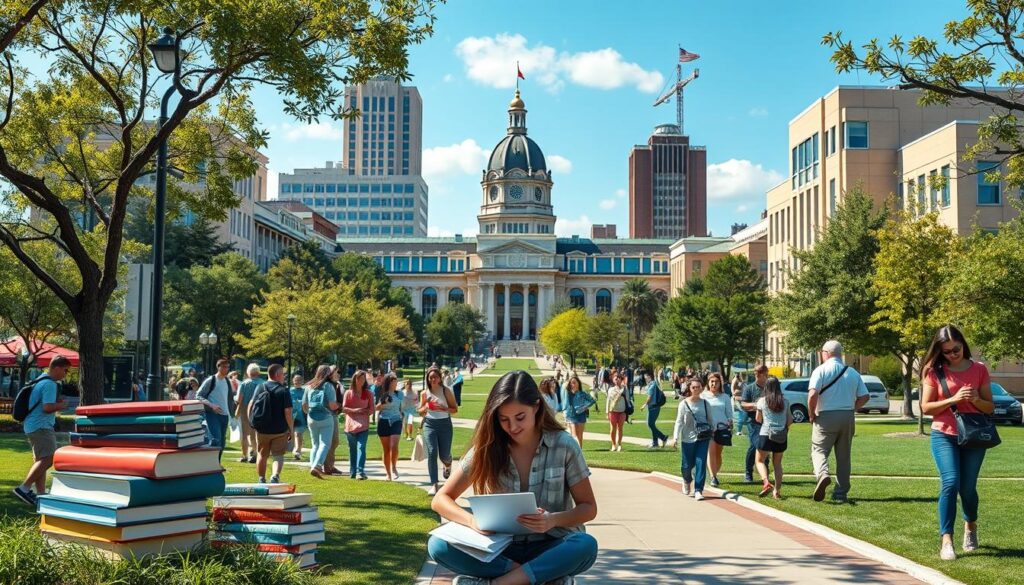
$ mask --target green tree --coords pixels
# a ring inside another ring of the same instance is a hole
[[[671,353],[685,363],[714,361],[726,377],[730,376],[732,364],[739,359],[748,360],[758,355],[761,349],[762,325],[766,317],[767,296],[763,279],[744,256],[730,255],[710,264],[706,276],[696,279],[666,304],[662,316],[678,333],[673,337],[676,344]]]
[[[658,312],[661,306],[661,300],[654,293],[646,280],[638,278],[626,280],[616,310],[621,313],[630,325],[630,334],[635,341],[637,346],[641,345],[644,338],[653,327],[656,321]]]
[[[574,308],[570,301],[566,298],[558,298],[548,306],[548,313],[547,317],[549,320],[564,312]]]
[[[942,42],[920,35],[907,40],[895,34],[885,42],[873,38],[858,49],[838,31],[825,34],[821,43],[834,49],[831,59],[837,72],[863,71],[881,76],[884,80],[922,91],[919,101],[920,105],[949,104],[955,99],[993,105],[993,115],[978,126],[978,142],[967,150],[964,160],[986,160],[988,154],[996,153],[1005,157],[1006,181],[1013,185],[1024,185],[1024,149],[1019,118],[1024,105],[1020,98],[1024,81],[1024,56],[1018,44],[1024,33],[1024,4],[1018,0],[968,0],[969,15],[961,20],[949,21],[944,28]],[[987,175],[1000,175],[997,170]]]
[[[677,333],[669,319],[663,317],[666,315],[664,306],[659,313],[659,317],[651,331],[645,338],[643,348],[643,356],[645,361],[655,365],[673,364],[677,356],[672,352],[678,342],[676,338]]]
[[[213,257],[233,250],[234,246],[220,241],[217,237],[213,226],[203,215],[195,214],[191,223],[187,224],[179,220],[167,223],[165,227],[165,251],[166,265],[187,269],[194,265],[210,266]],[[153,234],[152,200],[139,197],[131,200],[128,206],[125,233],[125,238],[151,246]],[[149,258],[137,258],[138,262],[148,262]]]
[[[589,340],[588,345],[595,356],[599,360],[611,360],[615,357],[617,348],[625,349],[626,339],[626,330],[623,318],[620,314],[602,311],[588,317],[585,331]]]
[[[210,266],[195,265],[186,270],[173,268],[168,271],[168,290],[164,326],[165,340],[169,354],[181,358],[199,357],[198,337],[206,330],[217,334],[216,355],[232,356],[240,349],[235,337],[246,331],[245,315],[256,303],[266,284],[255,263],[235,251],[215,256]]]
[[[169,184],[170,208],[182,205],[216,220],[237,203],[233,181],[254,175],[257,166],[250,152],[266,145],[267,132],[259,128],[250,94],[257,83],[278,90],[288,114],[304,121],[357,115],[340,99],[345,85],[356,85],[381,74],[407,79],[408,45],[420,41],[432,32],[434,0],[383,0],[379,2],[308,2],[304,0],[269,0],[259,3],[216,3],[200,0],[140,0],[136,2],[66,2],[39,0],[5,5],[0,40],[0,95],[4,95],[0,109],[0,208],[9,211],[0,222],[0,242],[65,304],[75,320],[79,338],[84,404],[102,401],[105,316],[118,284],[118,269],[125,261],[124,236],[127,203],[131,195],[148,196],[150,191],[136,183],[141,174],[152,171],[159,144],[169,143],[169,163],[182,171],[182,181],[204,187],[184,190],[173,177]],[[163,25],[179,31],[184,50],[180,79],[190,92],[172,102],[168,120],[159,129],[144,118],[155,110],[157,94],[172,82],[154,69],[148,45],[158,38]],[[55,277],[25,243],[45,238],[70,258],[79,274],[72,287]],[[29,207],[33,208],[33,234],[24,232]],[[96,225],[75,219],[93,216]]]
[[[409,293],[402,287],[396,287],[383,268],[369,256],[352,252],[346,252],[333,259],[332,266],[339,281],[354,284],[357,297],[362,298],[368,297],[379,300],[386,306],[400,307],[413,330],[415,339],[422,339],[424,328],[422,316],[416,311]]]
[[[570,356],[570,367],[575,368],[575,357],[588,354],[591,349],[589,337],[587,330],[589,323],[588,317],[583,309],[578,308],[565,311],[552,318],[540,330],[540,341],[549,352]]]
[[[994,362],[1006,358],[1021,359],[1024,355],[1024,245],[1024,220],[1019,217],[1001,225],[998,233],[994,234],[977,229],[966,239],[966,252],[956,260],[944,289],[944,305],[953,322],[962,324],[966,335],[983,350],[985,358]]]
[[[769,304],[770,320],[774,327],[785,332],[789,345],[807,351],[819,348],[829,339],[839,339],[849,351],[876,355],[891,345],[892,333],[886,330],[871,330],[878,293],[873,286],[875,262],[879,247],[877,232],[884,225],[888,215],[887,209],[874,210],[871,198],[858,186],[844,194],[841,204],[820,234],[813,248],[808,250],[792,250],[793,257],[799,262],[800,270],[785,274],[789,277],[786,290],[775,296]]]
[[[874,280],[878,295],[876,312],[873,318],[872,330],[887,330],[895,333],[897,345],[895,353],[902,363],[903,371],[904,417],[913,417],[912,402],[910,389],[915,366],[936,331],[946,320],[940,309],[944,283],[949,280],[951,259],[961,257],[962,241],[949,227],[939,224],[937,214],[932,212],[915,220],[903,211],[889,219],[878,233],[879,244]],[[919,427],[923,424],[919,416]]]
[[[454,303],[450,302],[436,311],[426,326],[426,337],[428,347],[434,351],[450,355],[460,355],[464,353],[464,344],[470,343],[486,331],[485,317],[475,309],[464,303]]]

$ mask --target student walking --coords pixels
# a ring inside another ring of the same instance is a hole
[[[405,429],[405,433],[406,441],[413,441],[415,437],[415,428],[414,424],[418,399],[417,393],[413,389],[413,383],[411,379],[407,378],[404,382],[403,386],[401,408]]]
[[[740,406],[746,414],[747,430],[749,443],[745,458],[744,477],[747,483],[753,482],[753,474],[758,438],[760,434],[760,426],[754,416],[757,401],[763,394],[763,389],[768,376],[768,368],[763,364],[758,364],[754,370],[755,378],[754,382],[748,384],[743,388],[740,398]]]
[[[336,365],[332,365],[329,380],[335,390],[335,396],[338,403],[338,408],[332,412],[333,418],[333,428],[331,440],[324,464],[324,470],[327,474],[340,476],[344,474],[336,467],[336,451],[340,444],[340,423],[338,419],[342,413],[341,406],[345,390],[341,380],[341,373],[340,368]]]
[[[447,480],[451,474],[453,429],[451,418],[458,410],[454,397],[450,389],[443,385],[441,370],[436,367],[431,367],[426,374],[427,387],[421,396],[418,413],[425,417],[422,433],[426,450],[429,479],[432,485],[431,495],[435,494],[439,486],[437,461],[439,457],[443,467],[443,477]]]
[[[683,480],[682,491],[684,495],[692,495],[697,502],[705,499],[702,493],[705,485],[708,449],[716,422],[713,411],[707,402],[701,397],[702,387],[699,379],[692,379],[684,393],[684,399],[680,401],[673,433],[673,447],[679,445],[681,452],[681,473]]]
[[[381,442],[383,450],[383,462],[388,482],[398,477],[397,463],[398,457],[398,445],[402,434],[403,418],[401,411],[403,393],[397,390],[398,383],[397,376],[393,373],[388,373],[382,380],[378,389],[375,408],[378,414],[377,434]]]
[[[583,390],[581,379],[573,372],[566,381],[562,402],[565,419],[571,433],[581,448],[584,436],[585,427],[589,416],[589,408],[595,404],[594,399]]]
[[[268,459],[273,458],[271,483],[279,483],[284,464],[284,455],[287,450],[289,441],[294,432],[291,396],[288,387],[284,385],[285,374],[284,367],[280,364],[272,364],[268,369],[268,382],[261,384],[252,396],[247,409],[243,414],[256,434],[257,463],[257,471],[260,484],[266,482],[266,469]]]
[[[710,483],[712,487],[719,487],[718,475],[722,465],[724,448],[733,444],[731,439],[733,424],[733,400],[730,392],[725,389],[722,375],[716,372],[709,375],[708,382],[708,388],[701,395],[711,408],[716,421],[712,440],[709,445],[708,464],[711,475]]]
[[[246,369],[246,379],[237,386],[237,402],[234,414],[238,421],[241,438],[241,455],[239,462],[256,463],[257,457],[256,432],[252,427],[247,415],[249,405],[258,387],[264,382],[260,376],[260,365],[255,363],[250,363]]]
[[[197,394],[197,398],[204,404],[209,446],[219,447],[218,459],[222,457],[226,441],[226,434],[228,426],[228,413],[237,412],[227,376],[230,362],[226,359],[222,358],[216,362],[217,373],[205,379]]]
[[[825,342],[821,351],[822,364],[813,371],[809,382],[808,405],[808,416],[812,425],[811,456],[817,482],[813,496],[814,501],[822,501],[832,480],[829,468],[829,457],[834,447],[836,462],[836,485],[831,500],[845,504],[850,488],[851,458],[852,441],[854,434],[854,413],[870,399],[868,391],[859,373],[842,361],[842,346],[836,339]]]
[[[373,404],[374,399],[366,380],[367,376],[366,371],[358,370],[353,374],[350,387],[344,394],[342,410],[345,415],[345,431],[347,439],[349,454],[349,476],[353,479],[366,480],[365,468],[366,450],[366,445],[368,437],[370,413],[374,410]]]
[[[743,430],[747,424],[747,414],[741,405],[742,392],[744,387],[743,380],[739,372],[737,372],[733,379],[731,387],[731,394],[733,398],[733,413],[734,427],[737,435],[743,435]]]
[[[304,393],[303,384],[303,377],[300,375],[294,375],[292,379],[292,385],[289,391],[292,402],[293,424],[293,456],[296,461],[301,461],[304,435],[307,428],[307,417],[302,408],[302,398]]]
[[[339,407],[335,386],[330,379],[332,375],[332,366],[324,364],[318,367],[313,379],[306,384],[302,400],[302,409],[306,413],[311,442],[310,465],[310,474],[321,479],[327,473],[326,462],[328,453],[336,427],[336,417],[334,413]]]
[[[759,495],[763,497],[772,491],[774,499],[781,499],[781,487],[783,479],[782,459],[788,443],[788,432],[793,420],[789,401],[784,398],[779,380],[773,376],[769,376],[766,381],[763,396],[756,402],[755,418],[760,426],[755,463],[762,485]],[[774,474],[774,483],[770,481],[767,463],[770,457]]]
[[[623,427],[626,419],[626,408],[627,396],[626,375],[619,373],[614,378],[615,385],[608,390],[606,406],[606,411],[610,426],[610,434],[611,446],[610,451],[621,451],[621,447]]]
[[[525,371],[513,371],[502,376],[489,393],[472,446],[453,473],[451,480],[442,487],[432,501],[432,509],[446,519],[480,531],[472,514],[455,502],[470,487],[478,494],[532,492],[537,499],[538,513],[518,516],[517,520],[531,532],[517,537],[500,555],[490,562],[481,561],[442,539],[432,536],[428,542],[428,555],[436,562],[457,574],[455,583],[543,583],[573,583],[572,577],[589,569],[598,555],[598,542],[582,528],[597,516],[597,504],[589,479],[590,473],[578,444],[569,437],[545,405],[535,382]]]
[[[539,388],[543,399],[547,407],[551,409],[552,413],[558,413],[562,410],[560,402],[560,393],[555,379],[551,377],[547,377],[541,380]]]
[[[650,448],[658,448],[660,440],[662,446],[666,445],[668,440],[668,436],[657,428],[657,422],[661,410],[667,400],[666,395],[660,387],[659,381],[655,378],[652,378],[645,388],[646,400],[640,410],[647,410],[647,423],[652,435],[652,443]]]
[[[14,495],[27,504],[35,507],[37,495],[46,493],[46,471],[53,466],[53,457],[57,447],[55,430],[56,416],[65,406],[65,402],[59,391],[57,383],[64,379],[71,364],[69,360],[61,355],[51,359],[47,372],[35,379],[29,392],[27,413],[22,423],[24,433],[32,451],[33,462],[22,484],[13,489]]]
[[[964,522],[963,552],[972,552],[978,548],[978,532],[977,525],[979,502],[977,483],[985,455],[986,448],[961,446],[958,441],[957,416],[982,413],[991,414],[994,409],[989,371],[984,364],[974,361],[966,339],[956,327],[948,324],[937,331],[922,363],[922,384],[921,407],[923,415],[932,415],[931,436],[931,449],[941,480],[938,502],[940,543],[940,559],[956,560],[953,539],[958,494],[961,502]]]

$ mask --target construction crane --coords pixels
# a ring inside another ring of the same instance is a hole
[[[682,78],[681,63],[677,65],[677,80],[674,86],[668,91],[654,102],[653,106],[656,107],[670,100],[674,94],[676,98],[677,112],[677,122],[681,134],[685,133],[683,130],[684,112],[683,91],[684,87],[699,76],[699,69],[694,69],[692,73],[685,79]]]

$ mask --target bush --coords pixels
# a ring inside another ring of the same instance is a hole
[[[891,395],[902,396],[902,366],[895,356],[887,355],[873,358],[868,368],[868,373],[881,379],[883,383],[889,391]]]
[[[94,585],[112,583],[136,585],[246,584],[251,585],[308,585],[314,582],[315,574],[301,570],[293,563],[281,563],[260,555],[253,546],[237,546],[218,548],[202,548],[192,552],[143,559],[109,560],[90,548],[76,545],[53,548],[44,539],[35,519],[13,519],[4,516],[0,521],[0,582],[22,585]]]

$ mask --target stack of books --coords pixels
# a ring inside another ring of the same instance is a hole
[[[320,521],[317,508],[311,505],[312,495],[307,493],[296,493],[294,484],[228,484],[225,488],[224,495],[213,500],[213,517],[216,527],[210,538],[212,546],[225,546],[246,543],[254,543],[263,555],[282,561],[292,561],[304,569],[316,567],[315,553],[318,544],[325,539],[324,523]]]
[[[200,544],[207,532],[206,499],[223,494],[225,483],[216,448],[201,448],[191,437],[198,425],[203,407],[199,401],[170,401],[166,402],[139,402],[79,407],[71,445],[58,449],[54,456],[54,471],[50,494],[39,496],[38,511],[42,516],[41,528],[47,540],[54,544],[76,543],[89,546],[112,558],[137,557],[188,550]]]

